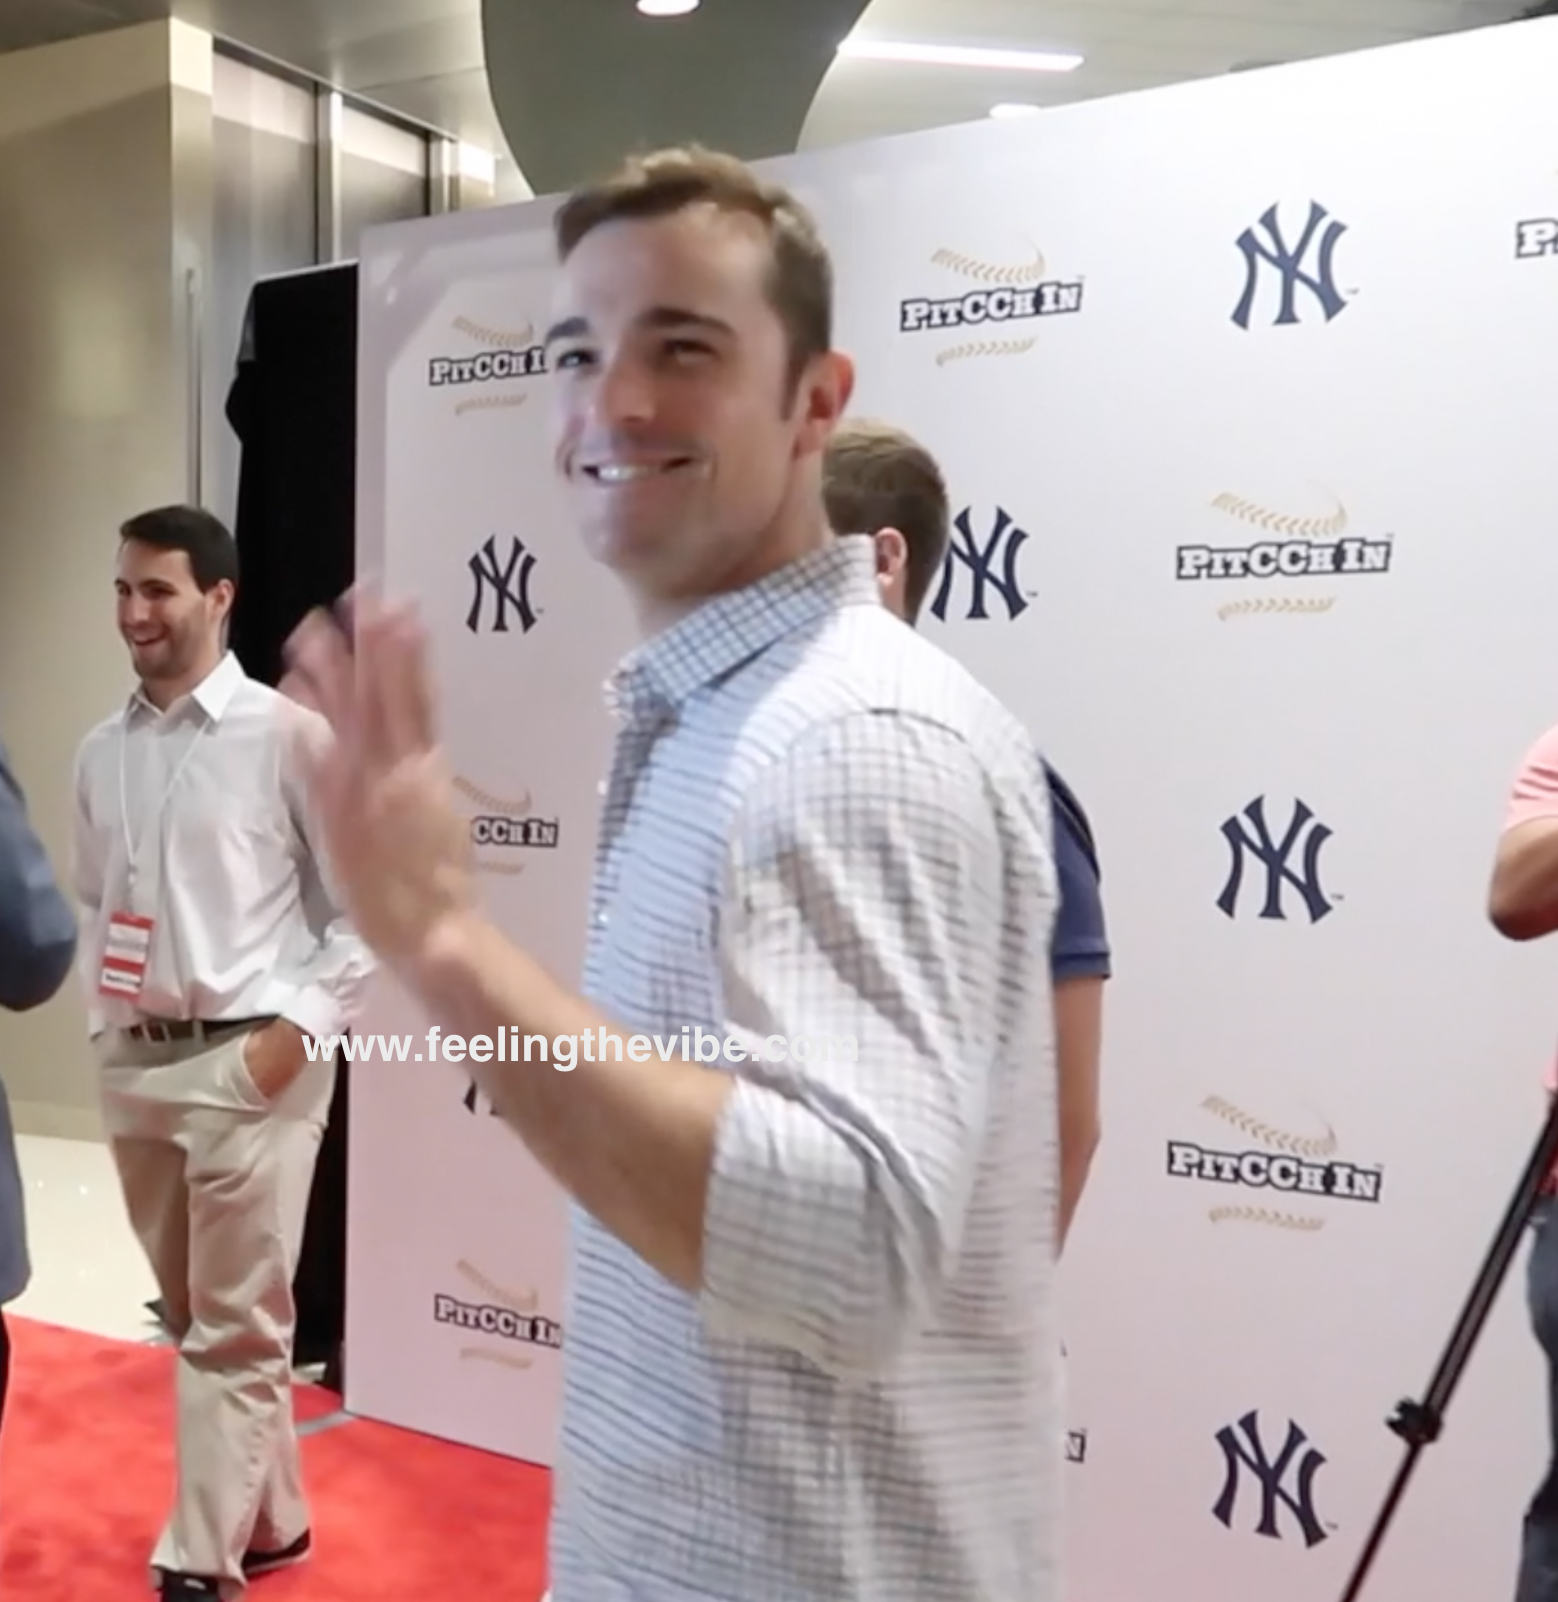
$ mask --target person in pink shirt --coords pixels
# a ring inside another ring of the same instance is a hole
[[[1551,728],[1529,750],[1513,785],[1497,850],[1487,911],[1495,928],[1510,940],[1527,941],[1558,931],[1558,726]],[[1544,1479],[1530,1503],[1524,1519],[1521,1559],[1515,1602],[1558,1602],[1558,1215],[1553,1211],[1558,1175],[1550,1176],[1532,1215],[1533,1243],[1527,1266],[1527,1297],[1532,1329],[1548,1361],[1551,1462]],[[1549,1063],[1545,1082],[1549,1095],[1558,1090],[1558,1063]]]

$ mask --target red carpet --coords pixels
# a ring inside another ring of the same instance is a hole
[[[150,1595],[148,1557],[167,1511],[173,1471],[173,1353],[167,1349],[102,1339],[10,1316],[13,1343],[11,1388],[0,1445],[0,1597],[6,1602],[144,1602]],[[441,1602],[454,1595],[500,1602],[536,1602],[545,1588],[545,1536],[551,1476],[544,1470],[371,1422],[351,1420],[303,1438],[302,1452],[314,1519],[315,1552],[308,1563],[255,1581],[248,1594],[256,1602]],[[296,1387],[299,1421],[335,1412],[340,1399],[316,1386]]]

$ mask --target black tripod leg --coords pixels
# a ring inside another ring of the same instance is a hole
[[[1500,1290],[1542,1188],[1558,1160],[1558,1096],[1551,1100],[1545,1125],[1460,1314],[1423,1402],[1403,1401],[1388,1426],[1408,1443],[1408,1449],[1340,1602],[1357,1602],[1423,1447],[1439,1438],[1448,1404]]]

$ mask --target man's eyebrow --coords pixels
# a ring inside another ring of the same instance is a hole
[[[548,347],[559,340],[583,337],[588,331],[588,321],[580,316],[572,316],[559,321],[550,328],[543,343]]]
[[[734,332],[729,324],[715,317],[672,305],[658,305],[644,312],[637,320],[640,324],[660,331],[692,327],[701,328],[709,332],[729,336]],[[560,340],[582,338],[590,333],[588,319],[580,315],[573,315],[559,321],[549,329],[544,344],[549,347]]]
[[[729,324],[715,317],[675,306],[661,305],[652,308],[640,319],[650,327],[662,330],[674,328],[699,327],[711,332],[729,335],[733,331]]]

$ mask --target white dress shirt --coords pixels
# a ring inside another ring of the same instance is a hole
[[[1054,1273],[1057,1193],[1056,1078],[1048,952],[1056,901],[1049,790],[1027,733],[958,663],[880,606],[870,540],[848,537],[743,591],[716,599],[629,657],[614,686],[620,725],[598,852],[585,990],[625,1032],[679,1033],[685,1025],[743,1044],[746,1060],[723,1065],[738,1081],[720,1126],[705,1219],[703,1291],[687,1295],[576,1207],[550,1572],[553,1602],[1058,1602],[1062,1457]],[[751,1061],[773,1036],[811,1039],[810,1061]]]
[[[331,886],[295,753],[295,732],[311,721],[323,728],[319,715],[247,675],[231,652],[194,690],[160,713],[140,690],[84,739],[76,760],[73,888],[81,909],[81,970],[92,1033],[149,1018],[219,1020],[278,1014],[320,1039],[346,1031],[374,962],[349,926]],[[99,981],[109,923],[116,912],[154,920],[140,1001],[101,995]]]

